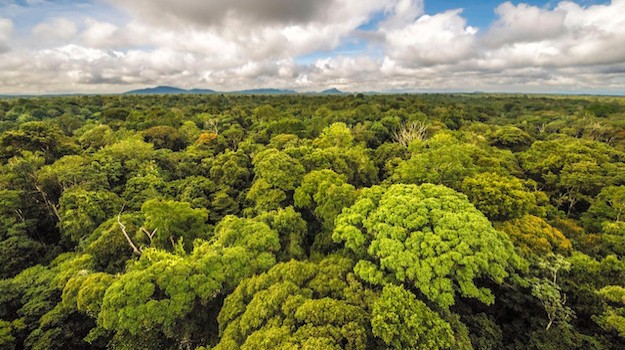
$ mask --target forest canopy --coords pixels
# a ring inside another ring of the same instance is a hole
[[[625,349],[625,100],[614,97],[462,94],[388,95],[314,95],[248,96],[218,95],[80,96],[1,99],[0,104],[0,349],[558,349]]]

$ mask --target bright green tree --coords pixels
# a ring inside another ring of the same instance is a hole
[[[220,299],[234,289],[242,279],[267,270],[276,263],[275,254],[280,248],[278,235],[265,224],[249,219],[242,219],[230,216],[225,218],[216,228],[212,242],[197,241],[193,251],[186,256],[180,247],[176,254],[154,249],[144,249],[140,259],[129,267],[125,273],[117,278],[105,292],[98,317],[98,324],[103,328],[114,331],[123,336],[119,344],[130,344],[138,339],[148,340],[151,332],[155,331],[165,339],[172,339],[177,345],[203,343],[208,342],[210,337],[215,336],[206,326],[211,310],[216,307]]]
[[[345,182],[345,177],[337,174],[331,170],[321,170],[308,173],[303,179],[301,185],[295,192],[295,206],[308,209],[314,214],[315,218],[323,224],[324,228],[331,231],[334,227],[334,220],[343,208],[351,206],[355,200],[356,196],[356,191],[353,186]]]
[[[141,210],[145,217],[145,229],[155,235],[150,239],[154,247],[173,249],[180,240],[187,250],[190,250],[194,239],[199,238],[206,239],[210,237],[209,231],[209,227],[206,222],[208,218],[208,211],[202,208],[196,209],[192,208],[190,204],[186,202],[180,202],[169,200],[150,200],[144,203]]]
[[[514,251],[512,244],[504,234],[494,229],[488,219],[471,204],[465,196],[443,186],[427,184],[421,186],[411,185],[393,185],[387,188],[377,186],[363,190],[355,204],[344,211],[337,219],[333,237],[335,241],[344,243],[346,248],[354,253],[359,260],[354,270],[357,275],[370,283],[379,285],[408,283],[418,289],[429,299],[442,307],[448,307],[454,304],[456,294],[477,299],[483,303],[492,304],[495,298],[488,288],[479,286],[478,279],[489,278],[500,284],[510,275],[510,271],[523,268],[524,262]]]
[[[59,212],[61,219],[59,226],[61,233],[72,241],[77,243],[82,239],[88,236],[101,224],[108,219],[112,217],[121,210],[122,206],[121,201],[118,196],[107,190],[90,191],[80,187],[72,187],[64,192],[60,199],[60,205]]]
[[[372,336],[368,325],[369,321],[366,305],[373,298],[373,294],[364,290],[362,285],[351,274],[353,263],[348,259],[334,256],[329,257],[318,263],[292,261],[276,265],[266,273],[251,278],[242,282],[231,295],[227,297],[218,318],[220,326],[221,341],[214,349],[291,349],[295,348],[350,349],[365,349]]]
[[[305,171],[304,167],[298,161],[287,154],[274,149],[268,149],[256,154],[253,160],[254,165],[255,181],[246,197],[256,203],[256,207],[260,210],[271,210],[278,209],[292,194],[301,181]]]
[[[492,220],[502,221],[507,219],[518,218],[530,213],[537,214],[545,214],[545,209],[538,206],[543,203],[548,203],[548,197],[543,192],[537,191],[530,191],[531,184],[527,182],[511,176],[504,176],[493,173],[482,173],[463,179],[461,187],[461,191],[468,196],[469,200],[483,213]]]
[[[391,349],[450,349],[455,342],[454,334],[449,324],[422,302],[416,298],[414,294],[406,290],[402,286],[386,285],[383,290],[381,296],[375,302],[372,309],[371,321],[373,334],[381,338]]]

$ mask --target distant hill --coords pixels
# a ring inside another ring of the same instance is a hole
[[[145,94],[212,94],[216,92],[214,90],[206,89],[194,89],[188,90],[175,87],[167,86],[157,86],[159,87],[141,89],[133,90],[123,93],[127,95],[132,94],[138,95]]]
[[[297,92],[293,90],[268,88],[252,89],[236,91],[220,92],[209,89],[188,89],[190,90],[169,86],[159,86],[157,87],[133,90],[123,93],[129,95],[163,94],[213,94],[220,93],[254,95],[265,95],[288,94],[297,94]]]
[[[320,92],[320,94],[331,95],[336,95],[343,94],[345,93],[341,91],[336,88],[329,88],[331,89],[327,89]]]

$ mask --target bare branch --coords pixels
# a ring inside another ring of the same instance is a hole
[[[140,256],[142,252],[137,247],[132,241],[130,237],[126,231],[126,227],[125,226],[121,221],[121,214],[123,211],[123,207],[122,209],[118,215],[117,220],[122,232],[133,250],[134,253]]]
[[[35,187],[36,189],[41,195],[45,203],[52,211],[59,222],[61,221],[61,218],[56,204],[55,204],[50,200],[45,192],[39,185],[35,183]]]
[[[206,120],[204,123],[205,128],[210,130],[214,133],[218,135],[219,133],[218,123],[217,119],[213,118]]]
[[[394,133],[394,137],[395,141],[406,147],[414,140],[423,140],[426,138],[429,125],[425,124],[425,122],[418,122],[414,121],[408,124],[404,124],[400,130]]]
[[[146,228],[142,227],[141,228],[142,232],[144,232],[149,239],[151,244],[153,238],[157,231],[157,228],[155,229],[150,233]]]

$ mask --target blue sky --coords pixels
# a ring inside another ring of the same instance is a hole
[[[307,91],[336,87],[348,91],[460,91],[625,93],[625,0],[516,1],[344,0],[134,0],[0,0],[0,93],[119,92],[139,87],[169,84],[189,88],[209,88],[221,90],[266,87],[286,88]]]

